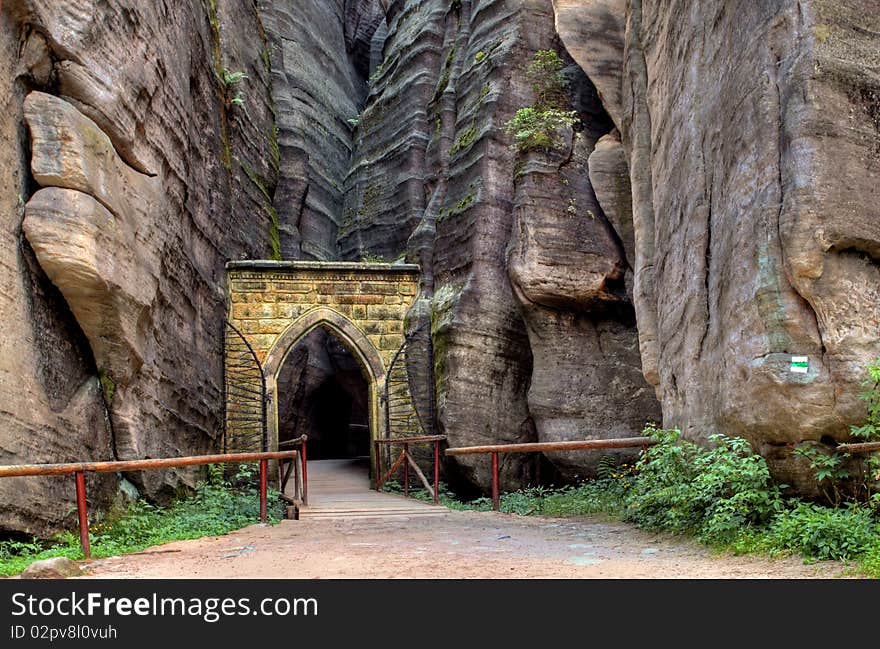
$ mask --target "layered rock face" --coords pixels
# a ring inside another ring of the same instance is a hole
[[[410,313],[409,330],[430,322],[435,345],[439,425],[453,445],[635,435],[646,421],[660,419],[697,440],[717,432],[748,437],[782,480],[808,490],[807,468],[792,461],[791,443],[840,441],[864,415],[858,386],[868,362],[880,356],[880,72],[880,0],[705,0],[404,0],[104,2],[81,0],[6,0],[0,12],[0,93],[7,99],[1,119],[0,182],[0,311],[5,321],[0,353],[0,463],[49,462],[188,454],[215,448],[222,426],[222,345],[226,260],[239,258],[406,259],[423,267],[423,296]],[[579,122],[552,150],[519,153],[504,128],[516,111],[535,102],[525,71],[536,50],[561,54]],[[59,527],[72,497],[64,480],[0,480],[0,528],[40,533]],[[327,340],[310,341],[311,368],[290,383],[316,390],[330,373],[348,371]],[[470,456],[446,467],[455,486],[486,488],[489,459]],[[507,455],[502,468],[505,489],[534,480],[535,456]],[[156,497],[195,475],[171,471],[140,475],[138,486]],[[550,457],[565,475],[589,473],[595,455]],[[96,505],[112,497],[115,478],[106,476],[89,485]],[[790,372],[793,354],[810,358],[806,375]]]
[[[378,1],[350,0],[309,0],[295,3],[261,0],[270,45],[273,89],[275,101],[280,176],[274,202],[280,226],[280,254],[285,259],[337,260],[337,232],[342,222],[343,186],[350,167],[354,121],[358,119],[366,94],[372,36],[385,18]]]
[[[515,220],[508,268],[529,335],[534,364],[527,401],[541,442],[628,437],[637,435],[648,421],[660,421],[660,411],[654,392],[642,375],[634,310],[627,287],[631,271],[623,239],[627,234],[625,214],[614,213],[615,222],[608,218],[592,187],[594,162],[602,159],[596,148],[598,138],[612,127],[589,83],[575,104],[581,113],[583,128],[567,134],[566,143],[553,153],[530,152],[522,159],[514,207]],[[603,454],[633,460],[636,450],[615,453],[571,452],[549,454],[556,467],[569,477],[591,475]],[[596,164],[600,178],[613,171],[613,165]],[[609,209],[617,205],[609,198]]]
[[[19,143],[4,150],[4,240],[6,320],[0,389],[8,417],[1,434],[2,464],[170,456],[203,452],[213,447],[222,426],[222,360],[218,352],[224,314],[224,261],[241,256],[268,256],[274,227],[267,210],[274,183],[270,82],[258,16],[251,2],[225,3],[219,13],[201,2],[160,3],[17,0],[3,3],[2,34],[4,96],[9,98],[3,121],[5,142]],[[71,508],[69,483],[48,479],[0,482],[2,527],[36,533],[52,529]],[[158,495],[196,477],[191,472],[145,472],[137,481],[149,494]],[[89,490],[97,505],[111,494],[112,478]],[[236,84],[222,82],[230,72],[247,74]]]
[[[25,42],[24,56],[19,60],[19,31],[6,14],[0,14],[0,91],[7,102],[0,118],[0,137],[5,144],[0,149],[0,251],[4,271],[0,276],[0,314],[5,322],[0,340],[0,400],[4,404],[0,416],[0,463],[47,462],[80,458],[106,459],[112,456],[112,441],[94,361],[86,339],[57,288],[49,281],[20,230],[26,201],[32,185],[28,174],[29,156],[22,107],[27,90],[19,75],[46,74],[45,64],[31,53],[40,51],[43,37],[33,36]],[[14,478],[0,481],[0,528],[31,533],[42,533],[48,521],[57,522],[70,504],[71,484],[63,479]],[[94,491],[108,491],[113,485],[90,483]]]
[[[806,468],[794,461],[788,445],[805,441],[839,441],[847,437],[849,425],[864,419],[864,405],[856,399],[866,364],[880,356],[878,337],[880,276],[878,214],[880,127],[877,117],[880,3],[875,2],[665,2],[630,0],[626,8],[625,35],[608,38],[607,2],[557,2],[557,23],[567,25],[562,37],[624,43],[621,127],[632,181],[635,253],[634,291],[644,372],[659,392],[666,424],[678,426],[697,440],[717,432],[748,437],[780,478],[806,489]],[[809,356],[809,372],[791,373],[791,355]],[[572,47],[575,55],[589,73],[589,49]],[[597,86],[617,81],[603,69],[598,69]]]
[[[404,255],[424,268],[427,299],[411,313],[416,322],[431,318],[435,346],[439,423],[453,445],[633,435],[660,413],[652,391],[641,375],[632,306],[625,290],[630,267],[622,239],[628,238],[626,206],[613,207],[625,222],[619,234],[609,222],[590,184],[588,159],[598,139],[614,128],[598,101],[595,87],[572,65],[573,99],[587,126],[554,158],[521,160],[503,129],[515,111],[534,100],[524,71],[537,50],[554,49],[564,53],[553,28],[552,6],[545,2],[464,2],[401,2],[391,5],[383,61],[373,74],[370,94],[356,134],[355,155],[347,191],[345,221],[339,240],[341,254],[353,256],[367,252],[391,259]],[[451,481],[460,486],[488,485],[487,459],[466,458],[448,466]],[[502,471],[505,486],[524,484],[534,479],[535,457],[504,456]],[[587,457],[552,458],[567,473],[590,471]]]

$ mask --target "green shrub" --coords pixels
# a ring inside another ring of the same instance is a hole
[[[657,442],[644,453],[637,464],[638,478],[627,496],[626,518],[645,528],[677,533],[693,533],[702,541],[714,544],[730,543],[746,527],[765,525],[783,507],[779,490],[773,483],[764,459],[753,453],[746,440],[719,435],[711,435],[712,448],[705,449],[681,438],[679,430],[663,430],[650,425],[644,432]]]
[[[526,75],[531,85],[535,98],[535,106],[540,109],[553,108],[561,108],[569,104],[568,91],[568,81],[562,73],[564,63],[555,50],[538,50],[533,56],[532,60],[526,70]]]
[[[866,503],[876,511],[880,511],[880,453],[856,454],[853,460],[851,454],[817,448],[815,445],[804,444],[794,449],[794,454],[803,457],[807,460],[821,491],[828,503],[835,507],[854,502]],[[867,403],[867,417],[864,424],[857,426],[851,426],[850,431],[856,442],[872,442],[880,440],[880,359],[868,367],[868,378],[860,384],[867,389],[858,396]]]
[[[505,124],[506,133],[514,137],[514,146],[522,152],[534,149],[549,149],[560,145],[559,131],[564,127],[576,124],[579,120],[577,112],[570,110],[570,101],[568,95],[568,82],[561,71],[565,63],[554,50],[541,50],[536,52],[526,71],[526,75],[530,82],[535,100],[534,105],[517,110],[513,118]]]
[[[548,149],[560,145],[559,130],[565,126],[570,126],[576,123],[579,119],[576,111],[564,111],[553,108],[541,110],[534,107],[526,107],[518,110],[512,119],[505,124],[506,133],[514,137],[516,147],[523,152],[534,149],[544,148]]]
[[[781,512],[772,523],[768,535],[771,544],[779,549],[796,551],[806,556],[821,560],[830,559],[848,559],[863,555],[876,540],[880,530],[873,522],[869,511],[864,508],[854,507],[847,509],[821,507],[811,503],[799,503],[792,509]]]

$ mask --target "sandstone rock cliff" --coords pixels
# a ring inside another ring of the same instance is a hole
[[[635,253],[634,295],[645,374],[658,390],[666,424],[678,426],[697,440],[715,432],[748,437],[780,478],[808,489],[805,467],[794,462],[789,445],[805,441],[832,443],[847,438],[849,426],[864,418],[864,406],[856,397],[866,364],[880,356],[878,166],[880,123],[877,118],[880,3],[869,1],[704,2],[629,0],[624,18],[608,19],[610,2],[556,0],[562,40],[624,43],[621,126],[632,182]],[[595,49],[573,44],[570,50],[590,74]],[[791,355],[807,355],[811,363],[807,375],[790,372]],[[595,83],[618,83],[601,65]],[[625,24],[625,34],[608,37],[607,24]],[[606,104],[612,115],[618,106],[613,99]]]
[[[503,129],[516,110],[533,100],[524,71],[537,50],[563,50],[553,27],[552,7],[546,2],[435,2],[403,2],[389,23],[382,63],[373,74],[370,93],[358,129],[346,200],[345,221],[339,240],[342,255],[375,254],[391,259],[405,254],[424,268],[430,306],[419,305],[414,317],[433,319],[440,424],[452,445],[633,435],[660,413],[652,391],[641,375],[632,305],[625,289],[630,265],[620,238],[629,238],[626,207],[616,208],[624,222],[619,234],[608,221],[590,184],[588,160],[597,140],[615,126],[598,102],[596,89],[576,66],[572,66],[572,99],[587,125],[555,160],[521,160]],[[464,458],[448,466],[454,483],[487,486],[487,458]],[[510,455],[501,464],[505,486],[522,484],[534,478],[534,458]],[[552,458],[569,474],[588,470],[590,459],[570,456]]]
[[[792,460],[790,444],[838,442],[865,413],[857,389],[866,364],[880,355],[880,111],[880,0],[706,0],[405,0],[105,2],[82,0],[6,0],[0,12],[0,135],[11,145],[0,149],[0,312],[5,324],[0,353],[0,463],[41,462],[199,453],[215,446],[222,427],[222,343],[226,260],[240,258],[407,259],[423,266],[424,292],[407,325],[431,324],[435,345],[439,423],[453,445],[631,435],[658,418],[698,440],[716,432],[747,436],[780,478],[809,490],[803,467]],[[564,59],[576,123],[550,151],[513,150],[504,123],[534,100],[525,70],[535,51],[553,49]],[[64,480],[0,480],[0,528],[41,533],[61,525],[72,494]],[[470,457],[447,466],[458,486],[486,488],[488,459]],[[334,368],[327,341],[310,350],[313,369],[290,380],[308,393]],[[510,489],[535,478],[536,458],[510,455],[503,462],[503,484]],[[195,476],[171,471],[142,475],[138,487],[157,497]],[[549,458],[563,474],[582,474],[596,458],[569,454]],[[89,487],[97,505],[112,496],[115,478],[104,476]],[[789,372],[793,354],[811,358],[807,375]]]
[[[220,339],[224,314],[224,263],[228,258],[270,256],[275,227],[269,212],[275,179],[270,81],[259,17],[251,2],[163,3],[15,0],[3,3],[1,77],[7,104],[2,120],[5,140],[14,145],[3,150],[4,216],[4,332],[0,387],[6,420],[0,438],[3,463],[44,462],[161,456],[203,452],[213,447],[222,426]],[[0,482],[3,528],[39,532],[57,526],[70,507],[71,486],[62,478]],[[144,473],[139,485],[155,496],[195,476],[190,472]],[[111,494],[112,478],[102,478],[103,489],[89,489],[96,504]],[[247,73],[236,89],[223,82],[224,70]]]

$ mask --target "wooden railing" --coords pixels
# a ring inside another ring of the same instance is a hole
[[[308,479],[307,456],[307,443],[308,436],[304,434],[301,437],[278,443],[278,447],[289,446],[298,447],[300,454],[299,461],[290,462],[285,473],[279,463],[279,490],[283,499],[296,507],[303,506],[308,506]],[[285,495],[286,486],[291,476],[291,470],[294,474],[294,498],[291,499]]]
[[[85,473],[91,473],[133,471],[215,464],[260,462],[259,483],[260,521],[267,522],[267,486],[268,460],[286,461],[291,464],[298,464],[299,452],[295,450],[277,452],[224,454],[139,460],[78,463],[0,466],[0,478],[15,477],[75,475],[77,506],[81,546],[86,559],[90,559],[90,548],[85,481]]]
[[[380,491],[389,478],[402,466],[404,471],[404,495],[409,496],[409,469],[411,468],[432,497],[435,504],[439,504],[439,462],[440,456],[439,447],[441,442],[446,440],[446,436],[422,436],[418,437],[380,439],[374,440],[374,447],[376,478],[376,491]],[[433,488],[429,483],[424,474],[409,452],[410,445],[433,443]],[[383,446],[402,445],[402,451],[385,474],[382,473],[381,448]]]
[[[498,512],[500,505],[499,480],[499,453],[525,453],[555,451],[586,450],[597,450],[636,447],[646,448],[656,443],[653,439],[646,437],[616,439],[529,443],[493,445],[451,448],[445,450],[446,456],[454,456],[478,454],[491,454],[492,478],[492,495],[493,509]]]

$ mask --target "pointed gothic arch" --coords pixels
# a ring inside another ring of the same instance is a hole
[[[310,333],[320,327],[327,329],[342,342],[358,362],[368,386],[369,423],[371,439],[381,435],[381,426],[384,419],[383,405],[380,398],[386,377],[386,367],[379,352],[364,332],[346,316],[330,308],[320,307],[308,311],[293,322],[277,339],[267,354],[263,365],[268,399],[268,438],[270,450],[278,450],[279,435],[278,377],[290,352]]]

